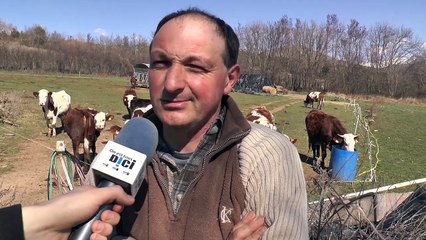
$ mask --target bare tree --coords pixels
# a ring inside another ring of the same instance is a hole
[[[358,67],[363,63],[364,59],[364,55],[365,49],[364,49],[367,32],[365,27],[360,25],[356,20],[352,19],[350,24],[347,27],[346,34],[341,37],[341,59],[343,60],[345,69],[342,69],[344,76],[342,83],[342,88],[349,92],[354,92],[355,89],[360,87],[364,84],[359,84],[359,79],[357,79],[358,74],[357,73]]]
[[[415,39],[414,35],[411,29],[403,27],[396,28],[384,23],[379,23],[372,27],[369,33],[368,39],[369,43],[369,48],[367,49],[371,65],[374,68],[379,72],[383,71],[385,74],[385,79],[376,79],[379,83],[379,89],[384,89],[391,96],[395,96],[399,93],[400,83],[402,79],[402,76],[399,71],[401,64],[406,64],[410,62],[412,58],[420,53],[421,48],[421,44],[419,40]]]

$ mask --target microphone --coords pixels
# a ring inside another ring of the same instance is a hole
[[[144,118],[133,118],[126,123],[117,136],[114,141],[109,141],[102,150],[95,158],[91,166],[93,172],[96,185],[98,188],[116,185],[122,186],[125,192],[135,197],[144,179],[146,171],[146,166],[151,160],[158,144],[158,133],[156,128],[152,122]],[[101,206],[96,215],[86,222],[74,228],[68,240],[88,240],[92,234],[91,227],[94,222],[99,219],[103,211],[112,209],[112,204]]]

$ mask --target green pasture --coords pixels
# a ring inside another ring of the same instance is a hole
[[[23,97],[21,104],[24,110],[21,117],[15,121],[20,127],[12,127],[0,123],[0,167],[7,156],[16,153],[19,149],[16,144],[27,140],[17,137],[8,137],[6,132],[10,129],[29,138],[36,136],[44,129],[45,125],[41,111],[31,92],[44,88],[52,91],[65,90],[72,96],[72,106],[88,107],[114,114],[115,118],[109,125],[122,125],[123,121],[122,116],[128,113],[122,103],[123,91],[130,86],[129,79],[124,77],[63,75],[57,74],[33,74],[4,72],[0,72],[0,92],[15,92]],[[374,104],[377,108],[377,113],[371,126],[371,139],[374,144],[372,156],[376,165],[377,183],[368,185],[380,186],[425,177],[426,159],[423,149],[424,142],[426,138],[426,127],[424,127],[424,119],[426,115],[426,104],[412,104],[395,101],[374,102],[374,100],[357,100],[361,107],[363,115],[366,114],[365,110]],[[312,156],[312,151],[308,151],[307,137],[304,120],[310,109],[303,106],[303,101],[305,93],[274,96],[251,95],[239,93],[231,93],[232,97],[236,100],[244,114],[248,113],[252,107],[263,105],[274,111],[278,130],[297,140],[296,146],[300,154]],[[334,97],[326,97],[324,111],[339,118],[350,132],[355,131],[355,119],[352,107],[347,104],[347,100]],[[358,173],[367,172],[356,179],[361,181],[357,184],[342,183],[343,191],[349,190],[363,184],[363,180],[368,178],[370,165],[367,152],[368,145],[366,132],[359,128],[360,142],[357,148],[359,152]],[[137,92],[140,97],[149,98],[148,89],[138,88]],[[0,168],[0,176],[8,171],[13,171],[13,166],[5,168]],[[59,134],[59,138],[67,137],[66,134]]]

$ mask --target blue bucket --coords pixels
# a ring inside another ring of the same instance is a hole
[[[355,181],[356,170],[358,158],[358,151],[356,150],[353,152],[342,149],[337,146],[333,146],[331,153],[330,168],[331,176],[337,180],[342,181]]]

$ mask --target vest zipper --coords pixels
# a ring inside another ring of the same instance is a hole
[[[209,155],[210,155],[220,149],[227,145],[230,141],[235,139],[239,139],[247,135],[250,131],[250,129],[249,128],[248,130],[229,138],[224,141],[216,147],[210,150],[206,153],[206,159],[209,159]],[[197,175],[189,184],[187,190],[187,192],[191,189],[192,185],[202,176],[205,168],[206,162],[207,161],[203,161],[202,167],[200,172]],[[167,197],[172,207],[174,217],[177,213],[180,207],[174,211],[173,207],[173,203],[171,198],[169,194],[167,194]],[[166,185],[165,180],[164,182],[162,178],[159,178],[160,184],[164,187],[162,188],[167,189],[168,183]],[[157,168],[153,168],[156,175],[159,175],[159,172],[155,169]],[[182,203],[185,198],[187,194],[186,194],[182,197],[181,201]],[[153,163],[157,164],[154,160]]]

